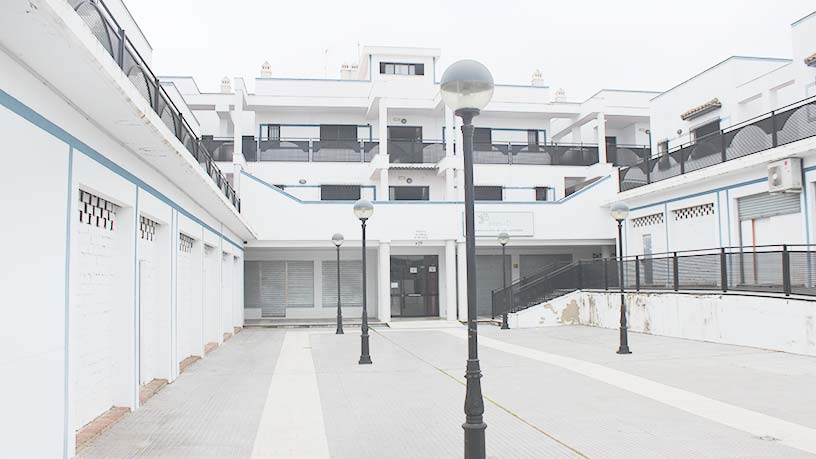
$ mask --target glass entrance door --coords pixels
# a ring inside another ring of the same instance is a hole
[[[438,256],[434,255],[416,256],[392,256],[390,269],[391,275],[391,317],[431,317],[439,315],[438,274]]]

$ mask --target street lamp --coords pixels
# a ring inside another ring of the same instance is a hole
[[[335,233],[332,237],[332,241],[336,247],[337,269],[337,323],[336,334],[344,334],[342,320],[341,303],[340,258],[340,247],[344,241],[343,235],[339,233]]]
[[[485,435],[486,425],[483,420],[484,404],[480,383],[481,373],[478,356],[477,337],[477,325],[475,245],[473,162],[473,138],[474,128],[472,121],[489,102],[492,97],[494,89],[494,81],[488,69],[482,64],[473,60],[460,60],[448,67],[443,74],[440,84],[440,90],[443,101],[463,122],[462,129],[465,183],[465,218],[468,331],[468,358],[466,368],[466,394],[464,408],[466,420],[462,426],[464,430],[464,458],[469,459],[485,459]]]
[[[509,309],[511,306],[510,302],[511,296],[507,291],[506,266],[506,258],[505,247],[510,238],[507,232],[501,232],[498,236],[498,241],[501,245],[502,249],[502,267],[503,289],[508,300],[505,309],[502,319],[501,329],[505,330],[509,329],[508,318]]]
[[[372,362],[369,352],[369,344],[368,325],[367,310],[366,277],[366,221],[373,215],[374,209],[373,204],[369,201],[365,199],[361,199],[354,203],[353,211],[356,217],[361,221],[362,231],[362,296],[361,355],[358,364],[371,364]]]
[[[613,219],[617,220],[618,228],[618,265],[620,288],[620,342],[617,354],[631,354],[628,344],[627,325],[626,308],[624,290],[623,255],[622,232],[622,224],[629,214],[629,208],[627,204],[619,200],[611,206],[610,213]]]

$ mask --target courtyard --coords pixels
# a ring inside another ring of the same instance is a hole
[[[618,331],[580,326],[504,330],[481,325],[479,339],[487,429],[487,456],[498,458],[786,458],[813,457],[816,452],[816,358],[750,348],[631,333],[632,356],[615,355]],[[335,335],[331,328],[280,329],[248,328],[194,365],[135,412],[129,414],[79,452],[78,458],[134,457],[445,458],[461,456],[466,344],[466,330],[458,322],[434,321],[394,321],[391,326],[371,329],[372,365],[357,365],[361,342],[358,329],[348,325],[345,335]]]

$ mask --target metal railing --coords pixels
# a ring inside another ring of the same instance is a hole
[[[620,169],[619,191],[625,191],[741,157],[749,155],[810,137],[816,136],[816,96],[805,99],[713,133],[689,143],[678,146],[654,157],[647,157],[638,163]]]
[[[514,164],[537,165],[557,165],[588,166],[599,162],[598,145],[568,144],[553,144],[501,143],[482,143],[474,142],[474,164]]]
[[[240,201],[230,183],[215,164],[212,156],[196,135],[187,121],[138,51],[128,38],[125,31],[116,20],[102,0],[73,0],[69,3],[141,95],[149,102],[151,107],[173,134],[199,163],[202,168],[212,179],[234,206],[240,211]]]
[[[390,163],[399,163],[403,164],[410,163],[436,163],[445,157],[445,145],[442,141],[418,140],[414,141],[408,140],[388,140],[388,153]]]
[[[300,162],[369,162],[376,153],[365,147],[370,143],[362,140],[328,140],[306,139],[262,139],[257,140],[257,154],[253,156],[245,155],[248,161],[277,161]]]
[[[215,138],[212,136],[203,135],[200,140],[204,146],[210,153],[213,159],[214,160],[220,162],[233,162],[234,144],[234,140],[231,138]]]
[[[626,257],[622,260],[625,291],[655,290],[674,291],[736,291],[773,293],[788,296],[792,294],[816,297],[816,245],[770,245],[764,246],[730,247]],[[619,290],[619,258],[605,258],[578,261],[529,279],[523,279],[504,289],[492,291],[492,311],[494,318],[506,312],[516,312],[576,290],[589,289]]]
[[[630,166],[638,164],[651,156],[651,148],[646,145],[641,145],[607,144],[606,149],[608,162],[612,163],[615,166]]]

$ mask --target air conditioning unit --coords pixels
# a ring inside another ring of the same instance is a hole
[[[798,193],[802,191],[802,158],[792,157],[794,158],[788,158],[768,164],[768,180],[769,192],[774,193]]]

